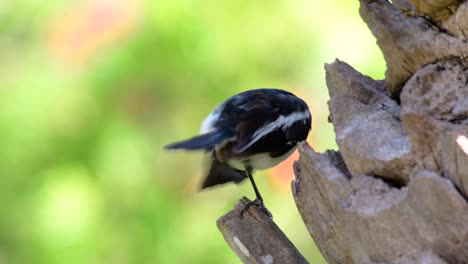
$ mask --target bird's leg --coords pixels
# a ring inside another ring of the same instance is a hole
[[[244,208],[241,211],[241,217],[243,217],[243,213],[252,205],[256,206],[263,212],[271,218],[272,216],[271,212],[266,208],[263,202],[263,199],[256,185],[252,175],[252,167],[247,165],[245,170],[254,189],[256,195],[256,199],[246,204]]]

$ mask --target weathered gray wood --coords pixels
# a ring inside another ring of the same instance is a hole
[[[395,97],[399,94],[405,81],[420,68],[425,65],[436,61],[440,59],[452,57],[460,57],[464,58],[468,56],[468,42],[462,40],[438,30],[432,26],[430,22],[418,16],[407,16],[396,8],[389,2],[385,0],[361,0],[360,14],[365,21],[376,38],[378,44],[382,51],[387,64],[386,81],[387,88]]]
[[[241,218],[240,213],[249,200],[245,197],[238,202],[233,210],[220,218],[217,222],[218,227],[227,242],[232,249],[239,257],[243,263],[259,263],[263,264],[282,263],[308,263],[305,259],[284,234],[272,220],[255,206],[250,206]]]
[[[330,263],[468,263],[468,149],[462,145],[468,140],[468,68],[467,58],[468,48],[463,30],[457,35],[451,36],[438,30],[432,23],[437,20],[438,25],[444,25],[444,20],[464,23],[457,10],[442,18],[444,11],[438,10],[452,5],[455,1],[395,1],[401,6],[409,7],[411,12],[434,17],[432,22],[420,15],[403,14],[389,2],[384,0],[361,0],[361,14],[376,37],[385,57],[388,68],[385,82],[375,81],[359,73],[345,63],[337,61],[326,66],[327,84],[330,94],[329,108],[340,152],[329,151],[323,154],[317,153],[306,144],[299,146],[301,156],[295,170],[297,177],[291,188],[300,213],[309,231],[323,254]]]
[[[468,126],[464,125],[453,125],[433,118],[427,115],[412,113],[405,113],[403,116],[403,123],[412,141],[414,153],[420,163],[415,168],[423,168],[432,170],[438,172],[451,180],[465,198],[468,199],[468,152],[464,151],[462,144],[468,136]]]
[[[462,151],[457,141],[457,137],[468,137],[468,62],[451,58],[446,60],[442,60],[434,64],[430,64],[417,71],[408,81],[403,88],[401,95],[402,114],[403,126],[411,139],[413,148],[413,152],[419,161],[418,167],[434,170],[450,179],[467,198],[468,191],[468,154]]]
[[[409,10],[415,13],[419,13],[420,14],[431,18],[435,22],[444,20],[451,16],[456,9],[460,1],[456,0],[433,0],[429,1],[425,0],[397,0],[395,4],[398,8],[402,8],[404,10]]]
[[[442,161],[443,166],[448,178],[457,186],[464,197],[468,199],[468,135],[466,134],[464,135],[460,133],[456,132],[446,133],[446,137],[440,139],[442,147],[441,155],[443,160]]]
[[[366,76],[362,75],[345,63],[336,60],[334,63],[326,65],[326,77],[331,99],[329,105],[336,136],[336,141],[340,149],[340,153],[347,161],[347,166],[352,174],[359,174],[378,175],[384,178],[403,184],[409,181],[412,166],[415,162],[411,150],[411,144],[405,132],[399,119],[400,107],[395,100],[391,99],[382,82],[375,81]]]
[[[453,35],[454,35],[461,39],[467,39],[468,37],[468,2],[466,1],[460,5],[457,10],[456,13],[451,16],[446,20],[443,21],[442,26],[443,28]]]
[[[341,203],[345,207],[349,206],[349,198],[352,191],[349,181],[349,175],[341,157],[338,153],[331,151],[324,154],[320,154],[313,151],[306,143],[298,147],[301,155],[299,162],[294,165],[296,178],[292,184],[292,190],[295,201],[302,218],[305,224],[321,252],[329,263],[352,263],[352,253],[349,247],[348,237],[343,234],[344,226],[346,222],[343,216]]]
[[[315,153],[306,143],[298,147],[301,155],[295,171],[297,179],[293,183],[293,193],[301,216],[322,253],[330,263],[418,263],[417,259],[429,259],[435,263],[444,263],[442,259],[450,263],[468,263],[468,204],[450,181],[431,171],[423,170],[416,173],[407,186],[399,189],[387,184],[378,178],[365,175],[353,175],[350,179],[339,153],[330,151],[324,154]],[[406,259],[415,259],[415,262],[401,262],[402,256]]]
[[[447,58],[439,61],[435,63],[426,65],[417,71],[406,83],[403,87],[400,97],[403,114],[408,113],[415,113],[428,115],[438,120],[447,121],[447,125],[454,124],[463,124],[468,125],[468,60],[457,58]]]

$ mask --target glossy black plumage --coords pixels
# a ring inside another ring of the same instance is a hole
[[[209,168],[208,174],[204,180],[201,187],[202,189],[210,187],[215,185],[222,184],[230,182],[239,183],[248,177],[245,171],[232,168],[226,163],[218,161],[215,157],[211,156],[211,164]]]
[[[232,181],[238,183],[248,176],[244,173],[249,167],[251,170],[271,168],[286,158],[295,148],[297,143],[306,139],[311,127],[311,115],[305,102],[291,93],[283,90],[275,89],[254,89],[233,96],[217,107],[205,120],[202,125],[201,135],[165,146],[169,149],[181,149],[194,150],[198,149],[212,152],[212,158],[210,171],[202,187],[203,188]]]

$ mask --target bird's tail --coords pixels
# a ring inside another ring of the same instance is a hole
[[[213,150],[214,146],[232,137],[232,135],[218,131],[214,131],[201,135],[185,140],[169,144],[163,148],[167,149],[175,149],[198,150]]]
[[[234,182],[237,184],[241,182],[248,177],[245,171],[238,170],[231,167],[227,164],[223,162],[218,161],[215,157],[215,153],[213,153],[211,161],[211,165],[207,176],[203,182],[201,189],[203,189],[217,185],[226,183],[230,182]]]

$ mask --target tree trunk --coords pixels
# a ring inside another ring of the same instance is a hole
[[[329,96],[330,120],[334,125],[339,152],[317,153],[305,143],[299,146],[301,157],[295,165],[296,180],[292,184],[292,192],[301,215],[312,237],[329,263],[468,263],[468,38],[468,1],[446,0],[393,0],[394,5],[385,0],[361,0],[360,14],[375,36],[387,63],[386,79],[379,82],[361,74],[345,63],[338,60],[325,66]]]

